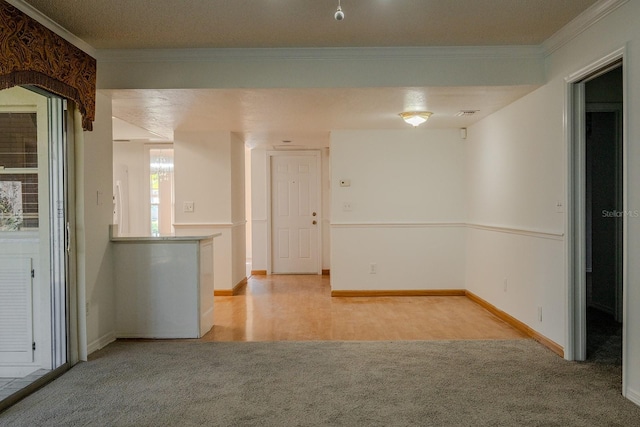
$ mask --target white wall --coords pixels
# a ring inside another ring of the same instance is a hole
[[[405,290],[464,289],[466,194],[464,141],[460,139],[458,130],[407,129],[398,131],[337,131],[331,133],[331,184],[333,189],[331,197],[331,282],[333,290]],[[351,187],[340,187],[339,182],[345,179],[351,180]],[[375,264],[376,274],[370,274],[371,264]],[[350,204],[351,210],[344,209],[344,204]]]
[[[640,65],[632,59],[640,56],[640,2],[630,1],[589,28],[547,57],[548,82],[540,89],[469,128],[469,202],[470,222],[495,226],[495,229],[470,228],[467,258],[467,288],[562,345],[567,345],[568,285],[565,274],[567,267],[565,252],[566,214],[555,213],[556,200],[565,200],[568,171],[566,155],[567,146],[565,114],[567,86],[565,78],[621,47],[626,47],[625,65],[626,149],[627,162],[626,179],[626,210],[638,209],[640,202],[640,145],[640,124],[636,119],[638,106],[635,100],[640,99]],[[640,319],[640,266],[635,261],[640,255],[640,220],[626,217],[627,237],[626,257],[627,279],[625,283],[626,301],[625,338],[623,359],[625,366],[623,394],[640,405]],[[543,322],[537,321],[537,306],[543,306]],[[508,292],[503,291],[503,280],[508,276]]]
[[[201,131],[176,130],[174,134],[175,221],[175,235],[207,235],[217,233],[223,234],[214,240],[214,290],[230,290],[245,278],[245,256],[244,165],[244,144],[237,136],[225,131]],[[186,201],[194,203],[194,212],[184,212],[183,206]]]
[[[468,131],[469,162],[466,166],[469,174],[469,221],[476,224],[504,226],[556,233],[563,233],[564,215],[556,212],[557,201],[564,201],[565,193],[564,185],[565,149],[563,139],[557,137],[563,133],[563,93],[558,97],[553,87],[544,86],[473,126]]]
[[[232,223],[231,191],[231,152],[230,133],[225,131],[195,132],[176,130],[174,135],[175,203],[176,207],[175,218],[176,224],[187,223],[204,223],[227,224]],[[184,212],[183,205],[185,201],[194,202],[194,212]]]
[[[322,270],[330,270],[330,241],[331,205],[331,186],[330,163],[330,147],[326,147],[322,149],[321,156],[321,178],[322,218],[321,223],[322,227],[321,231],[322,245]]]
[[[246,279],[246,218],[245,195],[245,150],[244,141],[236,134],[231,133],[230,146],[230,185],[231,197],[232,247],[233,252],[232,271],[232,284],[235,285]]]
[[[252,242],[251,237],[252,233],[251,228],[252,223],[251,214],[251,149],[245,146],[245,206],[246,226],[245,230],[246,236],[246,258],[251,260],[252,254]]]
[[[120,176],[119,172],[126,168],[127,172],[127,176],[128,198],[127,203],[122,206],[128,210],[128,234],[135,236],[146,236],[150,234],[150,225],[148,184],[149,180],[148,173],[148,159],[147,152],[144,142],[114,142],[113,147],[113,157],[114,179],[125,179],[125,176]],[[120,228],[121,233],[125,231],[121,226]],[[114,183],[114,195],[115,193],[115,181]]]
[[[545,86],[468,129],[468,200],[469,222],[466,273],[466,288],[506,312],[520,320],[560,345],[565,347],[565,308],[566,304],[564,248],[564,214],[557,212],[556,203],[565,199],[564,179],[565,165],[563,134],[563,102],[548,102],[554,95],[553,88]],[[542,307],[543,321],[538,320],[538,307]]]
[[[96,100],[96,118],[92,132],[83,132],[84,139],[76,149],[77,201],[78,205],[76,230],[77,234],[78,279],[78,287],[85,292],[84,306],[80,300],[80,306],[86,308],[86,341],[89,354],[114,340],[115,322],[115,295],[113,279],[112,254],[109,239],[109,226],[112,221],[112,145],[111,98],[98,92]]]
[[[267,163],[268,159],[267,152],[261,149],[252,149],[251,154],[251,207],[252,211],[251,215],[252,227],[252,270],[268,270],[268,252],[269,248],[267,243],[268,225],[267,219],[270,203],[267,189],[269,178],[267,171]]]

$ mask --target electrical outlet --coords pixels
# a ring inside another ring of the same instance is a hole
[[[369,273],[372,274],[377,274],[377,264],[373,263],[371,263]]]
[[[348,212],[352,211],[352,206],[351,202],[344,202],[343,205],[343,211]]]
[[[186,212],[194,212],[194,202],[192,201],[185,201],[183,205],[183,211]]]

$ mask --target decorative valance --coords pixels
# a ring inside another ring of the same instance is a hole
[[[82,116],[84,130],[92,130],[92,124],[95,118],[96,74],[96,60],[92,57],[3,0],[0,0],[0,90],[20,85],[34,85],[75,102]]]

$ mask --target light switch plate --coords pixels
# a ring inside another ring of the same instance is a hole
[[[183,211],[186,212],[194,212],[194,202],[192,201],[188,201],[183,203]]]

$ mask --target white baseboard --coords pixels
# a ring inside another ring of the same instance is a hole
[[[625,397],[637,405],[640,406],[640,393],[637,391],[627,388]]]
[[[213,326],[214,322],[214,310],[213,306],[208,310],[201,314],[200,321],[200,337],[209,332]]]
[[[88,355],[98,350],[115,341],[116,339],[115,332],[111,331],[88,344],[87,349],[87,355]]]
[[[116,335],[118,339],[152,339],[156,340],[171,339],[196,339],[200,338],[198,332],[196,331],[193,333],[141,333],[137,332],[129,333],[124,333],[118,332]]]

